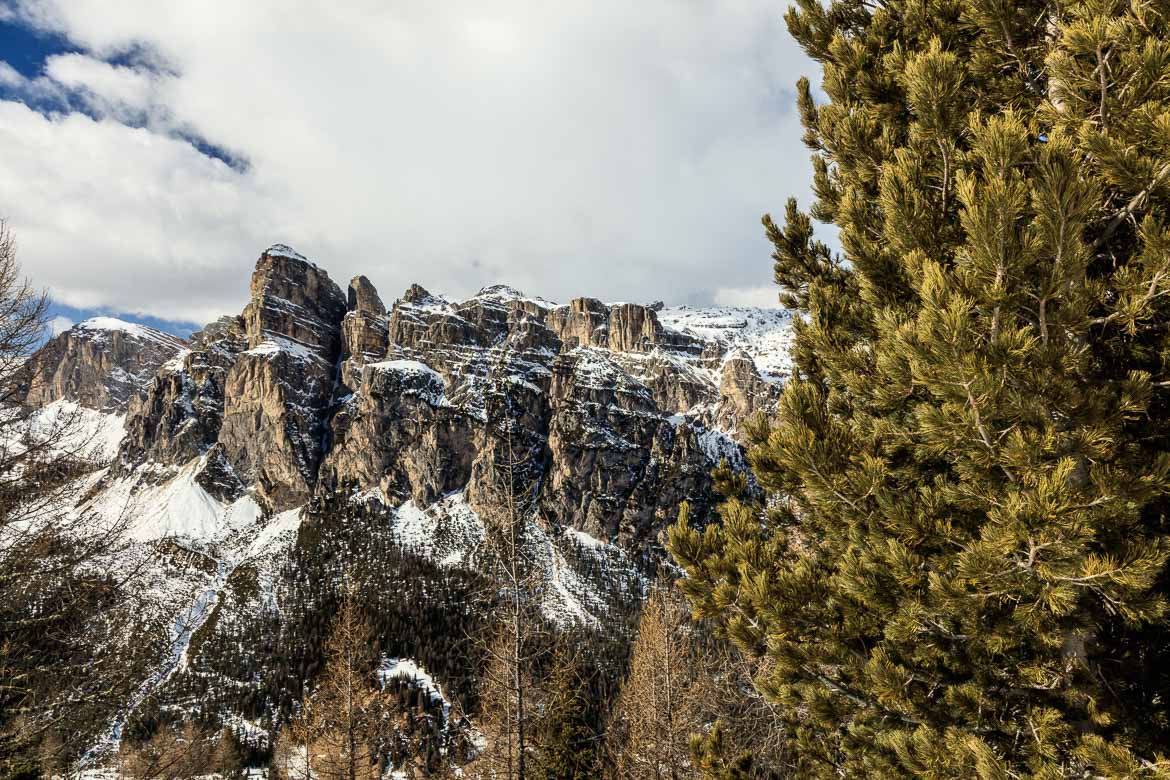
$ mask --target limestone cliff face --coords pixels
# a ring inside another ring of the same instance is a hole
[[[223,418],[226,380],[227,374],[247,345],[242,318],[227,315],[210,324],[190,338],[190,351],[160,369],[142,402],[126,422],[126,433],[115,469],[122,473],[148,461],[165,465],[177,466],[197,457],[216,443]]]
[[[251,282],[252,298],[242,314],[248,349],[240,353],[225,377],[223,418],[218,438],[225,457],[245,484],[255,483],[274,509],[281,510],[306,502],[315,487],[317,469],[324,454],[327,410],[332,399],[342,347],[341,322],[347,310],[345,295],[324,271],[282,244],[268,249],[258,260]]]
[[[386,361],[367,362],[333,423],[333,449],[323,466],[328,484],[382,490],[389,500],[429,503],[446,491],[465,488],[472,505],[485,512],[504,460],[519,468],[523,489],[536,496],[536,511],[548,524],[570,526],[604,539],[635,546],[653,540],[684,500],[703,506],[711,500],[712,439],[727,440],[726,432],[713,428],[719,420],[733,417],[722,406],[766,408],[776,397],[766,389],[740,390],[741,379],[720,380],[726,347],[661,325],[654,308],[632,304],[607,305],[584,297],[562,307],[503,286],[488,287],[466,301],[448,301],[414,285],[391,307]],[[724,384],[733,397],[723,398]]]
[[[356,388],[360,383],[360,370],[362,365],[379,360],[385,355],[388,344],[388,321],[385,308],[373,284],[364,276],[358,276],[350,281],[348,292],[348,309],[341,323],[343,346],[342,382],[346,388]]]
[[[190,351],[162,367],[128,422],[116,473],[129,473],[148,464],[178,467],[200,457],[199,483],[223,501],[251,489],[272,512],[340,491],[425,506],[461,490],[475,509],[489,511],[504,468],[514,472],[517,487],[531,496],[537,519],[549,527],[568,526],[634,548],[654,541],[685,499],[702,507],[712,500],[709,472],[719,458],[737,455],[736,427],[753,412],[771,408],[779,394],[774,370],[762,374],[751,351],[748,319],[702,317],[700,312],[578,298],[563,306],[497,285],[459,302],[413,286],[387,309],[370,280],[355,276],[345,294],[322,269],[281,244],[260,255],[252,280],[250,300],[240,316],[222,318],[191,338]]]
[[[445,382],[436,372],[421,363],[409,361],[387,361],[364,365],[359,386],[353,397],[342,406],[333,420],[334,444],[322,470],[333,485],[348,484],[363,489],[376,489],[396,503],[410,499],[424,507],[447,493],[463,488],[470,479],[473,459],[483,442],[473,420],[445,402]]]
[[[40,407],[59,400],[70,401],[97,411],[123,413],[142,395],[160,366],[176,357],[186,346],[181,339],[148,327],[105,317],[98,317],[81,323],[52,339],[30,359],[24,403],[33,407]]]
[[[254,485],[273,510],[281,510],[309,500],[315,487],[318,466],[324,453],[328,413],[336,383],[337,364],[342,352],[341,322],[347,311],[346,297],[324,271],[284,245],[275,245],[260,256],[251,281],[251,298],[240,317],[220,320],[192,338],[193,349],[180,366],[158,375],[140,414],[131,418],[120,460],[124,471],[148,460],[177,465],[216,446],[220,469],[231,468],[241,485]]]

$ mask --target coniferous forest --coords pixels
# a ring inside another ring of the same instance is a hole
[[[68,346],[43,347],[50,302],[23,278],[12,233],[0,228],[0,401],[9,414],[0,416],[0,778],[479,778],[483,780],[792,780],[808,778],[1170,779],[1170,1],[797,0],[782,13],[789,34],[820,70],[797,81],[797,106],[813,173],[811,205],[763,217],[775,290],[790,317],[790,373],[769,383],[753,368],[732,412],[703,396],[707,417],[665,414],[657,399],[696,392],[710,350],[637,307],[580,299],[560,309],[496,288],[458,306],[417,287],[388,312],[365,276],[326,295],[316,267],[285,246],[268,250],[257,269],[288,262],[300,302],[264,310],[262,290],[240,317],[220,320],[150,365],[150,389],[126,401],[128,438],[101,464],[71,444],[84,413],[45,422],[32,400],[41,363],[62,360]],[[129,508],[102,527],[78,509],[132,476],[144,492],[186,473],[156,453],[197,457],[189,480],[227,507],[258,495],[255,540],[245,523],[203,548],[176,537],[141,543]],[[331,358],[277,375],[270,341],[249,342],[283,327]],[[239,362],[280,392],[230,417]],[[286,473],[233,451],[224,431],[259,420],[244,436],[265,453],[288,452]],[[204,594],[182,609],[153,612],[173,580]],[[570,425],[531,399],[559,394],[578,405]],[[650,354],[613,366],[587,360],[599,350]],[[295,500],[304,500],[280,555],[270,552]],[[608,451],[619,451],[628,481],[609,478]],[[567,477],[549,465],[569,449],[579,460]],[[332,347],[313,318],[342,322]],[[714,360],[727,392],[731,351]],[[579,524],[548,507],[581,507]],[[730,418],[740,439],[718,434]]]

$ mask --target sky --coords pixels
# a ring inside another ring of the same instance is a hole
[[[784,3],[771,0],[559,0],[555,3],[483,0],[304,0],[0,0],[0,215],[16,235],[24,271],[54,299],[57,328],[94,313],[121,315],[183,333],[244,305],[254,261],[269,244],[287,243],[323,267],[342,287],[353,274],[367,274],[389,305],[412,283],[458,298],[499,282],[560,302],[576,296],[677,304],[776,305],[768,247],[758,220],[766,212],[781,212],[789,195],[809,203],[810,166],[795,106],[795,80],[819,73],[784,31]]]

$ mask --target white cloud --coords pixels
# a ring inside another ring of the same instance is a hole
[[[160,87],[168,79],[149,70],[112,65],[102,60],[81,54],[72,53],[48,57],[44,68],[46,76],[53,81],[85,98],[100,112],[118,116],[132,116],[149,110],[160,98]]]
[[[49,334],[54,337],[68,330],[74,326],[74,321],[64,316],[59,315],[49,320],[47,324]]]
[[[779,308],[779,288],[774,285],[749,288],[718,288],[714,295],[714,303],[727,306],[771,308]]]
[[[0,61],[0,85],[11,87],[20,87],[25,83],[26,79],[7,62]]]
[[[78,308],[102,308],[156,315],[164,318],[206,321],[227,309],[238,309],[246,294],[249,272],[258,246],[283,233],[281,224],[264,216],[276,206],[245,177],[218,161],[203,156],[186,143],[108,120],[97,121],[80,114],[46,117],[14,102],[0,102],[0,207],[18,237],[21,262],[36,284],[49,286],[54,300]]]
[[[227,3],[75,0],[30,0],[20,6],[25,18],[61,32],[89,52],[52,59],[42,80],[87,99],[100,121],[75,115],[44,117],[11,103],[0,103],[0,210],[19,234],[25,267],[63,303],[194,319],[241,306],[251,263],[264,245],[289,242],[330,270],[339,283],[355,273],[369,274],[389,302],[411,282],[458,295],[501,280],[553,299],[580,295],[695,303],[767,285],[772,269],[757,218],[792,194],[807,197],[809,174],[790,88],[798,76],[814,72],[782,27],[781,11],[772,0],[492,2],[306,4],[293,14],[278,0]],[[178,127],[249,161],[243,173],[206,158],[172,134]],[[167,64],[166,76],[101,60],[132,48]],[[123,126],[137,112],[147,130]]]

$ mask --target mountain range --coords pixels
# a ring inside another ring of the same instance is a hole
[[[369,279],[358,275],[343,290],[322,268],[285,245],[261,253],[252,276],[250,300],[239,315],[223,316],[186,340],[137,324],[104,317],[87,320],[50,340],[29,360],[26,403],[47,421],[71,414],[80,422],[72,441],[89,453],[94,469],[78,483],[74,512],[99,524],[122,522],[126,547],[112,567],[135,571],[134,587],[147,604],[128,643],[154,653],[124,707],[94,738],[108,750],[129,730],[175,708],[230,727],[262,749],[294,705],[342,581],[360,581],[377,626],[388,668],[403,668],[421,689],[445,701],[470,695],[476,670],[465,643],[485,616],[472,614],[470,595],[485,575],[479,564],[485,524],[498,509],[500,480],[526,499],[526,517],[544,581],[541,610],[552,624],[568,630],[621,637],[661,556],[663,533],[685,500],[702,518],[717,501],[710,471],[722,461],[743,469],[742,426],[752,415],[773,409],[790,368],[791,313],[778,309],[668,307],[577,298],[561,305],[500,285],[456,301],[413,285],[387,307]]]

